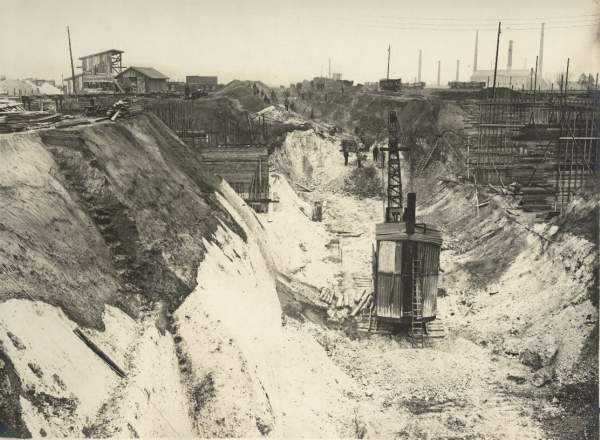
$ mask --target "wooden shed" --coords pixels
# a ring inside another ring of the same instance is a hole
[[[159,93],[168,91],[167,77],[155,69],[148,67],[130,67],[117,75],[116,77],[120,85],[126,92],[137,93]]]
[[[376,241],[377,245],[375,267],[375,305],[377,317],[402,321],[406,321],[413,317],[413,292],[419,288],[422,308],[422,319],[426,321],[435,319],[437,311],[437,286],[439,270],[439,255],[442,242],[441,232],[430,225],[422,224],[416,224],[414,233],[407,233],[406,223],[382,223],[376,225]]]
[[[201,159],[207,170],[225,179],[238,195],[258,212],[267,212],[268,208],[270,187],[269,182],[268,151],[266,147],[225,147],[203,148],[199,150]]]

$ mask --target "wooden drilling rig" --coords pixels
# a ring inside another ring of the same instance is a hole
[[[409,150],[401,131],[396,113],[391,111],[388,118],[389,144],[384,150],[388,152],[387,204],[385,210],[385,222],[376,225],[376,245],[373,264],[374,292],[373,313],[376,321],[375,329],[390,329],[394,331],[400,327],[408,327],[410,335],[415,343],[423,347],[427,334],[427,323],[435,319],[437,311],[437,288],[439,269],[439,257],[442,240],[440,231],[431,225],[416,222],[416,193],[407,193],[407,207],[403,207],[402,179],[400,153]]]

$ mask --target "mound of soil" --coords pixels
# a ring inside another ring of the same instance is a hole
[[[206,180],[212,178],[204,173],[193,152],[180,141],[154,116],[143,115],[122,122],[97,124],[83,128],[1,136],[0,153],[4,159],[0,165],[1,187],[0,200],[5,208],[0,216],[0,300],[19,298],[41,300],[62,308],[69,317],[82,325],[101,328],[104,304],[112,304],[135,316],[146,301],[164,300],[174,309],[196,285],[196,271],[204,252],[203,239],[210,240],[218,223],[224,222],[243,236],[243,232],[220,206]]]

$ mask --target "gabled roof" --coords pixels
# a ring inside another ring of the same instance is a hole
[[[117,75],[117,78],[121,76],[126,72],[130,70],[134,70],[152,79],[168,79],[168,77],[164,75],[155,69],[150,67],[140,67],[132,66]]]
[[[111,49],[107,50],[92,54],[83,56],[84,57],[80,57],[79,60],[83,60],[83,59],[99,55],[107,53],[116,54],[120,54],[124,53],[123,51],[115,49]]]

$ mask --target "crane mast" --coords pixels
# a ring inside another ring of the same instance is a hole
[[[388,118],[388,134],[389,139],[387,151],[389,156],[388,163],[387,205],[385,223],[398,223],[402,221],[403,211],[403,199],[401,174],[400,151],[408,150],[405,148],[400,148],[400,128],[397,116],[395,111],[390,111]]]

